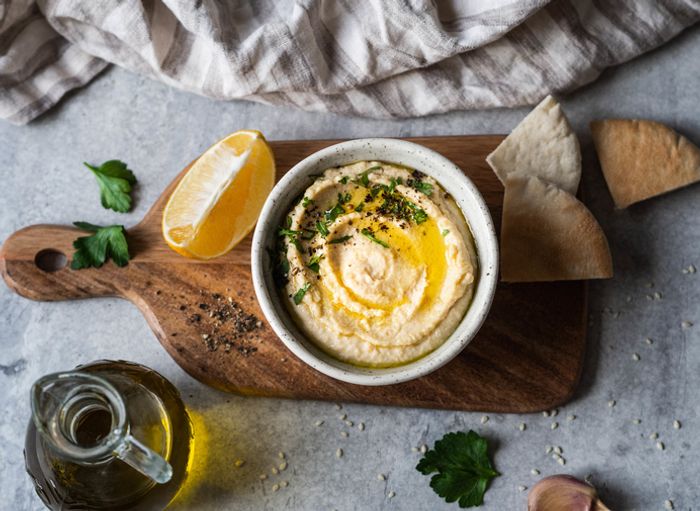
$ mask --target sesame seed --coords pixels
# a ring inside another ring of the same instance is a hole
[[[272,487],[272,491],[276,492],[276,490],[277,492],[280,488],[279,484],[274,484]]]
[[[655,292],[654,294],[654,298],[658,300],[661,300],[662,298],[662,294],[659,292]]]
[[[549,417],[549,411],[543,411],[542,414],[542,416],[546,418],[547,417]]]
[[[324,421],[322,420],[318,420],[313,424],[317,427],[319,427],[324,424]]]
[[[337,403],[335,405],[336,410],[340,410],[342,409],[342,405]]]
[[[480,421],[482,425],[488,422],[489,418],[487,415],[483,415],[485,416],[482,416]]]
[[[418,448],[414,446],[415,447],[411,447],[411,451],[414,452],[414,453],[419,451],[419,449]]]
[[[561,455],[560,455],[556,453],[552,454],[552,459],[557,460],[561,458]]]
[[[278,457],[281,459],[285,459],[286,456],[284,452],[280,451],[279,453],[278,451]]]
[[[347,419],[347,414],[343,414],[339,416],[339,420],[343,421]]]
[[[654,287],[654,283],[652,282],[648,282],[644,285],[648,288],[652,288]]]
[[[649,435],[650,440],[651,439],[654,440],[658,439],[659,436],[657,432],[654,432]]]
[[[519,485],[518,488],[518,490],[521,492],[525,492],[523,491],[527,490],[527,487],[523,485]]]
[[[421,453],[425,454],[427,452],[428,448],[426,444],[422,444],[419,449]]]
[[[278,467],[279,471],[283,471],[287,469],[288,465],[287,461],[280,463]]]
[[[354,423],[352,421],[348,420],[346,420],[345,423],[348,427],[353,427]]]
[[[557,416],[558,412],[558,409],[555,409],[550,412],[550,416],[553,417]]]
[[[662,450],[666,449],[664,443],[659,441],[656,444],[657,449]]]
[[[283,481],[281,481],[280,484],[281,487],[287,487],[289,484],[289,482],[285,480]]]
[[[343,455],[344,454],[342,448],[338,448],[335,454],[337,458],[341,458]]]
[[[518,425],[518,429],[521,431],[525,431],[527,426],[526,425],[525,423],[521,423]]]
[[[380,473],[377,475],[377,479],[381,481],[385,481],[386,479],[386,475],[382,473]]]
[[[688,273],[692,274],[696,273],[696,268],[693,264],[689,265],[687,269],[688,271]]]
[[[260,474],[259,477],[260,480],[266,480],[268,476],[265,474]]]
[[[667,499],[664,503],[664,508],[668,510],[674,510],[674,506],[673,502],[669,499]]]
[[[554,430],[557,429],[559,425],[558,422],[553,422],[550,427],[552,429],[550,430]]]
[[[676,420],[674,420],[673,423],[673,428],[678,430],[679,429],[681,428],[681,424],[680,421]]]
[[[235,467],[239,468],[243,466],[245,464],[245,460],[239,459],[237,459],[234,463]]]
[[[550,454],[553,450],[553,447],[549,445],[548,444],[545,448],[545,452],[546,454]]]
[[[565,459],[560,457],[560,458],[557,459],[557,461],[560,465],[564,466],[566,464],[566,460]]]
[[[653,344],[653,340],[650,338],[646,338],[645,340],[646,344],[651,345]]]
[[[533,475],[540,475],[540,471],[538,469],[534,468],[532,469],[531,469],[530,473]]]
[[[349,435],[348,436],[348,432],[345,431],[341,431],[340,433],[341,437],[347,438]]]
[[[653,300],[653,295],[649,294],[647,294],[646,297],[646,299],[650,301]]]
[[[608,406],[612,408],[613,407],[616,405],[616,401],[615,400],[612,400],[608,401]]]
[[[632,301],[632,297],[629,295],[627,296],[626,297],[626,302],[629,303]]]
[[[563,449],[561,447],[557,446],[554,447],[554,452],[560,455],[563,453]]]
[[[570,415],[568,415],[567,418],[568,421],[574,421],[577,417],[576,415],[572,414]]]
[[[641,419],[637,418],[632,420],[633,424],[638,425],[642,423]]]
[[[393,491],[390,491],[387,496],[390,499],[394,498],[396,495],[397,494]]]
[[[278,471],[277,467],[273,467],[271,468],[271,472],[273,475],[277,475],[279,473],[279,469]]]
[[[365,426],[364,422],[360,422],[357,427],[360,431],[364,431],[365,427]]]
[[[640,355],[637,353],[633,353],[632,355],[632,359],[635,361],[639,361],[640,359]]]
[[[681,327],[684,329],[688,329],[693,326],[693,323],[690,321],[684,321],[681,323]]]

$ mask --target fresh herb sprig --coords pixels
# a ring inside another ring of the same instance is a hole
[[[75,270],[93,267],[100,268],[110,257],[117,266],[122,267],[127,265],[130,258],[126,236],[126,231],[122,225],[99,226],[85,222],[74,222],[75,226],[82,230],[92,232],[92,235],[78,238],[72,243],[76,251],[72,257],[71,268]]]
[[[485,493],[491,480],[500,475],[493,467],[488,455],[488,444],[486,440],[471,429],[468,433],[461,432],[449,433],[435,443],[433,450],[428,450],[415,468],[424,475],[436,474],[431,477],[430,485],[437,494],[442,497],[449,503],[458,501],[460,508],[476,507],[482,505]]]
[[[99,166],[94,166],[84,162],[85,166],[92,171],[96,178],[100,189],[101,204],[104,208],[113,210],[119,212],[127,212],[131,209],[132,203],[131,192],[136,179],[132,171],[128,169],[127,165],[123,162],[119,160],[110,160],[103,163]]]

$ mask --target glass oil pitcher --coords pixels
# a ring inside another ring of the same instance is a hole
[[[50,509],[126,509],[149,510],[165,508],[175,495],[185,479],[193,440],[191,423],[178,392],[172,384],[159,374],[143,366],[127,362],[97,361],[71,371],[47,375],[35,382],[31,391],[32,419],[29,424],[25,446],[25,462],[38,494]]]

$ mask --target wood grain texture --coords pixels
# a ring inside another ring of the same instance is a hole
[[[186,259],[170,250],[162,239],[160,225],[162,209],[180,173],[140,223],[128,230],[132,261],[123,269],[109,263],[99,269],[43,271],[35,263],[36,254],[48,248],[71,256],[73,240],[82,233],[70,227],[46,225],[31,226],[12,234],[0,250],[0,269],[7,285],[21,295],[34,300],[63,300],[115,295],[130,300],[141,310],[162,345],[180,366],[194,377],[217,388],[241,394],[369,403],[373,404],[500,412],[532,412],[560,406],[571,397],[581,374],[585,345],[586,283],[580,282],[521,284],[500,284],[488,319],[472,343],[455,360],[429,376],[401,384],[381,387],[365,387],[339,382],[314,371],[290,354],[268,326],[255,299],[250,273],[250,235],[225,257],[205,262]],[[503,136],[459,136],[410,139],[438,151],[456,163],[473,180],[485,198],[499,228],[503,188],[485,162],[485,156],[499,144]],[[209,301],[212,293],[230,297],[246,311],[262,319],[263,328],[251,333],[247,344],[258,349],[247,356],[238,351],[208,350],[201,336],[210,332],[213,320],[203,313],[199,322],[190,320],[201,301]],[[304,157],[337,141],[312,140],[271,142],[276,158],[279,177]]]

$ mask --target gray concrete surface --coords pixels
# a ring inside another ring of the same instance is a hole
[[[109,298],[72,303],[37,303],[22,299],[0,284],[0,510],[41,509],[22,465],[23,436],[29,415],[28,391],[32,382],[43,374],[99,358],[134,360],[151,366],[171,379],[181,390],[197,421],[207,432],[198,437],[194,474],[185,499],[173,509],[410,510],[450,510],[458,507],[441,502],[414,467],[419,457],[411,447],[432,443],[446,432],[473,428],[492,440],[496,468],[502,473],[486,496],[486,510],[525,510],[527,496],[517,486],[532,486],[538,478],[529,473],[535,467],[543,474],[568,473],[582,477],[590,474],[611,509],[660,509],[669,497],[680,510],[700,509],[699,413],[700,357],[700,274],[688,275],[681,271],[690,264],[700,267],[700,185],[620,211],[615,211],[594,159],[587,122],[600,117],[645,117],[667,122],[700,144],[700,28],[696,27],[659,50],[610,71],[593,84],[563,99],[564,106],[582,140],[586,165],[583,180],[587,201],[609,235],[617,271],[614,280],[591,283],[589,348],[583,379],[575,398],[553,419],[539,415],[494,415],[482,426],[479,414],[343,405],[343,410],[354,423],[365,421],[366,431],[353,430],[346,440],[339,435],[344,428],[334,404],[235,397],[202,386],[177,367],[157,342],[138,311],[127,302]],[[98,223],[115,221],[115,214],[100,208],[95,184],[80,162],[121,158],[138,174],[137,208],[118,219],[129,226],[137,222],[177,171],[216,139],[239,128],[259,128],[271,139],[500,133],[511,131],[527,110],[464,112],[412,120],[380,121],[308,113],[241,102],[220,103],[178,91],[113,68],[39,120],[24,128],[0,124],[0,240],[25,225],[43,222],[66,223],[81,219]],[[276,462],[278,450],[288,453],[289,467],[282,478],[257,479]],[[546,444],[562,446],[567,463],[562,467],[544,453]],[[655,431],[666,446],[662,452],[648,436]],[[275,479],[290,481],[288,487],[273,493]],[[240,469],[232,465],[238,457],[248,462]],[[346,452],[341,460],[334,455],[339,446]],[[682,422],[680,431],[671,427],[674,418]],[[379,472],[388,475],[386,483],[376,479]],[[528,425],[523,433],[516,428],[521,421]],[[684,330],[681,321],[696,323]],[[662,299],[646,298],[657,291]]]

